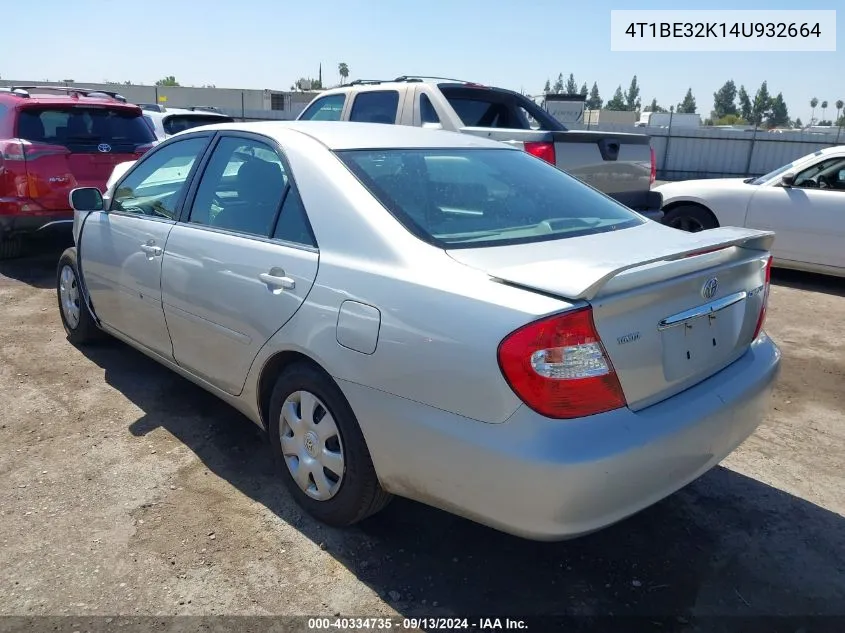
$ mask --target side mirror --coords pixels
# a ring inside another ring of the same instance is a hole
[[[86,212],[101,211],[104,209],[104,204],[102,194],[98,188],[94,187],[80,187],[72,190],[69,196],[70,207],[76,211]]]
[[[795,179],[795,174],[791,172],[787,172],[781,176],[781,182],[782,186],[787,187],[792,187],[794,183]]]

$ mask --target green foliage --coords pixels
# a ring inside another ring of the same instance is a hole
[[[678,104],[676,111],[681,114],[696,114],[696,102],[691,90],[689,87],[684,98],[681,103]]]
[[[172,74],[171,76],[167,76],[155,82],[155,86],[166,87],[176,87],[180,86],[180,85]]]

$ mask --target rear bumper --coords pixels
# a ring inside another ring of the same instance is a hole
[[[47,210],[41,209],[34,211],[21,211],[21,205],[19,199],[10,200],[0,198],[0,237],[12,234],[30,234],[40,232],[66,231],[70,233],[72,229],[74,213],[72,209],[64,210]]]
[[[512,534],[537,540],[561,540],[592,532],[623,519],[661,500],[710,470],[754,432],[769,409],[769,397],[780,368],[780,351],[768,337],[762,336],[737,362],[687,391],[638,412],[624,409],[572,421],[550,420],[522,407],[502,425],[478,422],[351,383],[339,381],[361,425],[382,485],[388,490],[446,510]]]

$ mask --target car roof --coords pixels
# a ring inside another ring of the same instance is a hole
[[[32,94],[28,97],[23,97],[11,92],[0,91],[0,101],[13,106],[18,106],[38,105],[42,106],[59,105],[65,106],[70,104],[87,105],[104,105],[118,109],[126,109],[135,110],[140,108],[133,104],[126,103],[107,97],[97,97],[39,94]]]
[[[363,149],[436,148],[457,148],[516,149],[502,143],[473,135],[401,125],[374,123],[330,121],[286,121],[268,122],[242,122],[215,124],[203,128],[207,130],[212,129],[250,132],[262,134],[282,142],[284,137],[291,132],[297,132],[308,136],[319,142],[331,150]]]

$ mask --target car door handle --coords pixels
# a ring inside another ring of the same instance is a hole
[[[283,289],[293,289],[295,286],[295,280],[285,275],[283,270],[280,275],[276,275],[268,273],[261,273],[258,278],[264,283],[270,286]]]
[[[140,246],[140,249],[150,257],[156,257],[161,255],[162,251],[161,247],[156,246],[152,244],[145,243]]]

